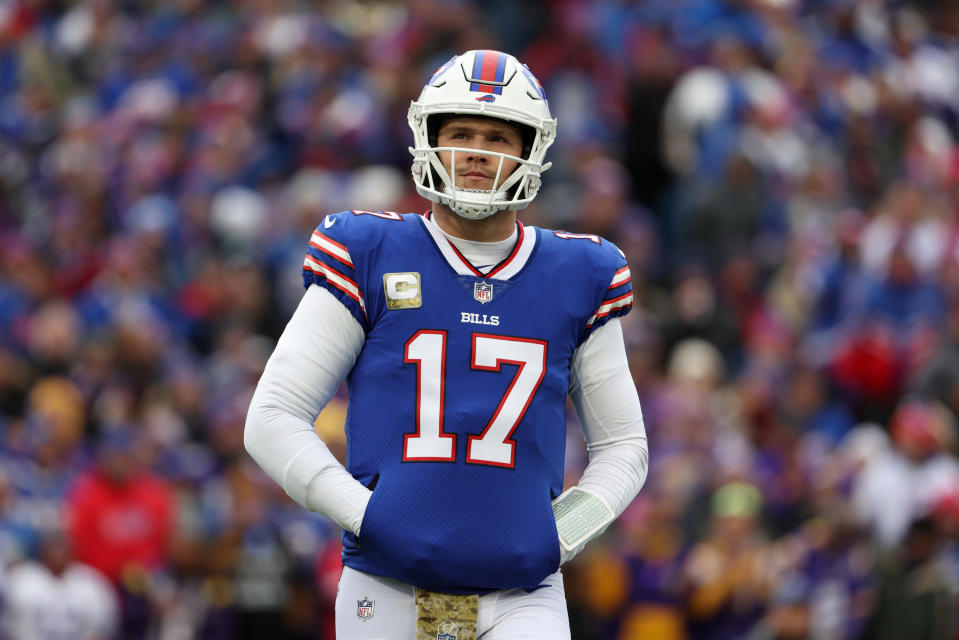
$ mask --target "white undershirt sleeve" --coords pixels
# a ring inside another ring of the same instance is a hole
[[[569,394],[580,421],[586,442],[589,462],[577,486],[597,497],[609,510],[608,521],[573,549],[564,549],[563,563],[580,551],[588,540],[597,537],[610,522],[621,514],[643,486],[648,472],[648,446],[640,403],[628,366],[620,321],[615,317],[594,332],[575,352],[572,361]]]
[[[352,368],[365,342],[364,330],[345,306],[324,288],[315,285],[309,287],[280,338],[265,368],[252,399],[245,426],[244,441],[247,451],[272,479],[277,482],[298,504],[330,518],[343,528],[358,535],[361,523],[371,492],[353,477],[335,458],[313,429],[315,418],[337,390]]]

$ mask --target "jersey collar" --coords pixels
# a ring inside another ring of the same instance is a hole
[[[511,253],[488,273],[484,274],[478,270],[458,251],[432,219],[432,211],[421,216],[425,228],[430,235],[434,243],[451,268],[459,275],[501,280],[508,280],[520,272],[525,266],[531,256],[536,243],[537,234],[531,231],[527,231],[520,221],[516,221],[518,232],[516,244]]]

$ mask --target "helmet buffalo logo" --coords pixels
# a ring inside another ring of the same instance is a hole
[[[486,94],[475,98],[476,101],[491,103],[495,101],[495,96],[490,94]]]

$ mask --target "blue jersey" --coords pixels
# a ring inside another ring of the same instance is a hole
[[[559,567],[560,553],[551,500],[562,491],[566,429],[565,409],[573,352],[597,327],[629,310],[633,299],[626,259],[614,245],[596,236],[550,231],[518,224],[518,241],[510,256],[484,276],[464,259],[433,222],[420,214],[348,211],[326,217],[313,234],[304,263],[304,282],[328,288],[351,312],[366,332],[365,344],[348,378],[347,469],[373,491],[358,538],[344,532],[343,563],[355,569],[435,591],[472,594],[503,588],[534,588]]]

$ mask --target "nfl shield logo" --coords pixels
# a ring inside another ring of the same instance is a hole
[[[458,627],[451,619],[445,619],[438,627],[437,640],[457,640]]]
[[[474,299],[483,304],[485,304],[491,301],[493,296],[493,284],[486,282],[476,282],[474,285]]]
[[[365,597],[363,599],[357,601],[357,610],[356,614],[359,619],[365,621],[373,617],[374,607],[375,602]]]

